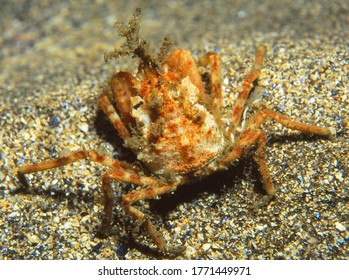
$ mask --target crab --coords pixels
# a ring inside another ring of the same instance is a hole
[[[106,60],[130,53],[140,58],[139,70],[135,75],[124,71],[113,74],[99,97],[100,106],[124,142],[124,146],[133,151],[141,165],[121,161],[98,153],[92,150],[80,150],[56,159],[17,168],[18,179],[25,185],[29,185],[24,174],[41,171],[68,164],[85,158],[111,168],[102,177],[102,191],[105,197],[104,214],[101,230],[107,233],[111,226],[113,207],[115,201],[111,184],[113,180],[140,186],[140,188],[122,196],[122,203],[125,210],[142,224],[160,250],[165,253],[182,251],[184,246],[174,246],[168,245],[163,235],[156,228],[145,213],[135,206],[136,202],[152,199],[174,192],[180,186],[190,187],[190,183],[197,181],[218,171],[226,170],[250,149],[256,146],[254,158],[259,168],[267,196],[273,197],[276,191],[267,167],[265,151],[267,139],[261,127],[265,120],[270,119],[290,129],[323,136],[330,136],[334,133],[333,129],[299,122],[272,110],[262,109],[249,119],[240,133],[238,129],[243,119],[243,112],[250,92],[261,71],[265,54],[265,46],[258,47],[254,65],[243,81],[241,90],[238,94],[235,104],[228,109],[224,107],[224,99],[227,94],[223,94],[220,57],[217,53],[209,52],[196,63],[189,49],[178,49],[161,59],[162,53],[155,57],[148,52],[145,41],[138,37],[138,20],[141,13],[136,13],[127,26],[123,25],[119,26],[119,33],[126,37],[127,51],[112,51],[105,56]],[[203,79],[202,69],[210,68],[209,78]],[[166,49],[169,44],[166,38],[161,49]],[[228,120],[224,120],[222,111],[229,115]]]

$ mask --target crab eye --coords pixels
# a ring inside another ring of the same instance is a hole
[[[137,110],[140,106],[142,106],[144,102],[143,101],[139,101],[138,103],[133,106],[133,109]]]

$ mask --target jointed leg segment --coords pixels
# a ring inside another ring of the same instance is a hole
[[[168,246],[163,236],[155,227],[142,211],[131,205],[135,202],[150,199],[176,190],[177,185],[166,185],[153,178],[144,176],[136,176],[133,174],[126,174],[116,170],[112,170],[105,173],[103,177],[102,189],[105,196],[105,216],[102,223],[101,232],[109,232],[109,230],[112,218],[112,210],[114,203],[114,198],[110,184],[110,180],[116,180],[131,183],[138,185],[146,185],[147,188],[135,191],[122,196],[123,205],[126,211],[136,219],[141,222],[144,227],[148,232],[159,249],[165,252],[170,252],[178,254],[185,248],[181,246],[176,247]]]
[[[259,76],[263,65],[264,56],[265,52],[265,48],[260,46],[257,50],[255,64],[254,66],[247,75],[243,82],[243,86],[242,90],[239,94],[233,108],[232,121],[231,120],[232,125],[230,129],[230,133],[234,133],[240,121],[242,113],[245,107],[246,102],[249,94],[253,86],[253,82],[258,79]]]
[[[99,98],[99,102],[104,112],[108,117],[115,128],[118,131],[119,135],[125,139],[129,137],[131,135],[130,134],[120,117],[119,115],[110,101],[107,95],[101,95]]]
[[[324,136],[331,136],[334,132],[333,128],[329,128],[307,124],[295,121],[281,114],[271,110],[262,110],[253,117],[252,118],[247,125],[246,130],[253,130],[259,128],[262,123],[268,118],[272,119],[286,127],[295,130],[297,130],[313,134]]]
[[[273,185],[269,170],[268,170],[266,162],[266,156],[265,152],[266,146],[266,142],[267,140],[264,132],[258,129],[259,135],[257,139],[257,147],[254,158],[255,162],[258,164],[260,173],[261,174],[265,190],[269,196],[273,196],[274,195],[276,191]]]
[[[255,143],[257,143],[257,147],[255,159],[259,167],[263,180],[264,185],[268,195],[274,195],[275,191],[265,160],[265,148],[266,138],[264,133],[259,128],[264,121],[269,118],[274,120],[286,127],[292,129],[323,136],[330,136],[334,133],[333,129],[303,123],[292,120],[279,113],[269,110],[262,110],[253,117],[249,122],[246,128],[237,139],[234,148],[230,152],[220,163],[220,167],[223,168],[228,166],[237,159],[248,149]]]
[[[173,251],[173,252],[177,253],[184,248],[179,247],[177,248],[171,248],[167,246],[166,242],[161,233],[157,231],[153,225],[143,212],[131,205],[137,201],[145,200],[157,197],[169,192],[176,190],[177,185],[167,185],[160,182],[156,179],[151,177],[143,176],[138,175],[130,166],[114,159],[100,155],[94,151],[76,151],[78,152],[73,152],[66,156],[57,159],[21,167],[16,170],[19,178],[23,185],[28,186],[28,184],[24,175],[25,174],[46,170],[61,166],[86,158],[112,168],[112,170],[108,171],[103,175],[102,182],[102,191],[105,198],[104,209],[105,215],[102,222],[101,230],[102,234],[109,234],[112,217],[112,211],[114,204],[114,195],[110,184],[111,180],[115,180],[123,182],[130,183],[137,185],[146,186],[147,188],[132,192],[123,196],[122,199],[125,210],[142,223],[160,249],[165,252]]]
[[[238,138],[233,149],[230,152],[220,163],[220,169],[228,166],[237,159],[248,149],[255,143],[257,143],[257,147],[255,160],[259,167],[267,194],[271,196],[275,194],[275,190],[265,161],[265,148],[266,138],[264,133],[259,128],[264,121],[269,118],[279,123],[288,128],[318,135],[325,136],[330,136],[336,132],[332,129],[303,123],[295,121],[279,113],[269,110],[262,110],[253,117],[247,124],[245,129]],[[239,95],[233,109],[232,119],[229,133],[234,133],[240,122],[241,117],[245,104],[254,81],[258,79],[263,63],[265,48],[260,46],[257,51],[255,65],[246,77],[243,83],[243,88]]]
[[[87,151],[81,150],[79,151],[72,152],[66,156],[61,157],[56,159],[34,164],[22,166],[15,170],[18,174],[27,174],[35,172],[42,171],[69,164],[77,161],[83,159],[88,159],[94,162],[97,162],[103,165],[120,170],[124,171],[131,168],[127,165],[117,160],[101,155],[94,151]],[[135,174],[137,173],[131,172]]]
[[[210,66],[211,76],[211,94],[213,97],[221,102],[222,96],[222,79],[221,70],[220,59],[218,55],[216,53],[212,52],[208,52],[205,56],[200,59],[199,62],[200,65],[205,67]]]
[[[150,220],[145,217],[145,214],[138,209],[131,205],[135,202],[157,197],[175,190],[177,189],[177,185],[163,184],[159,183],[149,188],[143,189],[124,195],[122,199],[123,200],[123,204],[126,210],[135,218],[140,221],[151,236],[156,245],[164,252],[171,252],[176,254],[185,249],[181,246],[175,247],[169,247],[166,243],[164,238],[160,232],[156,230],[155,226],[152,224]]]

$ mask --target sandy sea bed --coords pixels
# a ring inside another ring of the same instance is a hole
[[[135,71],[136,60],[124,59],[105,64],[103,58],[104,53],[123,42],[113,27],[115,20],[128,20],[137,6],[143,10],[142,35],[157,47],[165,35],[171,37],[177,48],[188,47],[196,58],[208,51],[218,51],[223,63],[224,89],[227,95],[234,96],[241,85],[241,81],[253,64],[255,52],[259,45],[265,45],[267,49],[265,65],[257,85],[258,91],[262,93],[264,106],[304,122],[335,128],[338,133],[330,139],[311,136],[288,130],[272,122],[267,122],[263,127],[267,135],[267,161],[277,192],[276,198],[268,206],[253,210],[253,206],[263,195],[257,170],[250,155],[244,157],[226,173],[215,175],[200,183],[180,188],[176,193],[155,201],[141,203],[140,207],[147,212],[172,244],[186,243],[186,251],[175,259],[347,259],[349,255],[349,182],[348,178],[349,154],[348,134],[349,88],[349,6],[348,1],[270,1],[199,1],[148,1],[144,5],[134,1],[76,1],[40,1],[40,5],[30,1],[14,1],[3,5],[0,14],[2,35],[0,39],[0,143],[0,259],[164,259],[141,226],[126,214],[121,205],[121,195],[131,190],[132,186],[115,183],[114,236],[99,240],[97,233],[103,214],[103,200],[100,187],[101,177],[106,168],[84,160],[70,165],[28,176],[31,188],[27,191],[20,190],[16,175],[9,172],[20,165],[57,157],[67,150],[93,149],[111,156],[122,152],[120,141],[113,142],[117,137],[98,107],[97,98],[106,80],[115,70]]]

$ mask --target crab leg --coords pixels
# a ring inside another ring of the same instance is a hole
[[[131,167],[117,160],[101,155],[94,151],[75,151],[64,157],[35,164],[20,167],[15,170],[21,183],[26,187],[29,185],[24,175],[25,174],[46,170],[65,165],[87,158],[93,161],[112,168],[114,169],[106,172],[103,176],[102,183],[102,190],[105,198],[104,209],[105,215],[102,222],[101,231],[105,236],[109,231],[112,218],[112,211],[114,203],[114,197],[112,189],[110,185],[110,180],[115,180],[127,183],[131,183],[136,185],[147,186],[148,188],[131,193],[123,196],[123,203],[126,210],[129,213],[138,220],[142,222],[145,228],[161,250],[165,252],[172,252],[176,253],[182,249],[173,248],[167,247],[166,242],[160,232],[158,232],[150,221],[146,219],[145,214],[131,205],[133,203],[137,201],[149,199],[156,197],[177,189],[177,185],[168,185],[160,184],[157,179],[150,177],[138,175]]]
[[[258,79],[258,78],[260,74],[263,63],[264,58],[265,48],[261,46],[257,50],[255,62],[254,66],[247,75],[243,82],[243,88],[242,90],[239,94],[233,108],[232,121],[232,125],[230,129],[230,133],[234,133],[236,129],[239,124],[243,110],[244,110],[246,101],[247,101],[248,95],[250,92],[253,86],[253,82]]]
[[[111,179],[116,180],[127,183],[130,183],[138,185],[144,185],[151,186],[157,183],[157,180],[149,177],[144,176],[140,176],[131,170],[119,169],[115,169],[111,171],[107,171],[103,176],[102,181],[102,190],[105,198],[104,207],[105,216],[104,216],[101,227],[100,232],[104,236],[108,236],[112,219],[112,211],[114,204],[114,198],[113,191],[110,184]]]
[[[131,205],[135,202],[148,199],[155,198],[164,194],[169,193],[177,189],[177,185],[171,185],[159,184],[151,187],[152,188],[143,189],[124,195],[122,199],[123,200],[123,204],[126,210],[135,218],[141,222],[150,235],[157,246],[164,252],[171,252],[177,254],[183,251],[184,247],[180,246],[176,247],[173,246],[169,247],[166,242],[162,234],[158,231],[156,229],[149,219],[147,219],[144,213]]]
[[[153,178],[144,176],[140,176],[117,170],[113,170],[106,172],[103,178],[103,188],[106,200],[105,205],[105,212],[106,214],[102,226],[102,231],[109,227],[112,216],[112,208],[114,200],[110,184],[110,180],[114,180],[146,186],[148,188],[135,191],[122,196],[123,205],[126,211],[136,219],[141,222],[144,227],[148,232],[159,249],[164,252],[170,252],[176,254],[180,253],[184,248],[181,246],[178,247],[168,246],[163,236],[155,227],[143,212],[131,205],[135,202],[154,198],[178,189],[176,184],[170,185],[164,184]]]
[[[180,49],[176,50],[165,60],[164,67],[167,68],[168,72],[172,72],[174,74],[178,75],[177,79],[181,80],[188,76],[193,84],[199,89],[201,95],[204,95],[204,89],[199,71],[189,49]]]
[[[220,59],[218,55],[216,53],[212,52],[208,52],[206,55],[199,60],[199,65],[206,67],[209,65],[210,66],[211,74],[211,92],[212,96],[221,101],[222,97],[222,83],[221,70]]]
[[[263,122],[268,118],[270,118],[291,129],[298,130],[323,136],[331,136],[335,131],[331,128],[327,128],[294,121],[286,117],[279,113],[269,110],[263,110],[258,113],[251,119],[243,133],[239,136],[233,149],[220,163],[220,168],[225,168],[240,157],[244,152],[257,142],[257,152],[255,159],[259,167],[263,180],[268,195],[274,195],[275,192],[265,160],[265,150],[266,138],[264,133],[258,129]]]
[[[132,107],[131,97],[137,95],[137,91],[136,87],[139,87],[138,82],[133,76],[133,75],[127,72],[118,72],[113,75],[109,80],[109,81],[116,105],[116,107],[122,119],[125,126],[129,127],[134,124],[134,120],[131,115]],[[102,105],[104,101],[106,100],[102,100]]]
[[[108,117],[115,128],[123,139],[130,137],[130,134],[126,127],[122,121],[119,115],[110,101],[107,95],[103,94],[99,97],[99,102],[101,107],[104,112]]]
[[[262,110],[253,117],[247,125],[247,128],[243,132],[238,138],[235,146],[233,150],[222,160],[221,164],[224,166],[228,166],[232,162],[237,159],[240,155],[256,141],[260,133],[258,129],[261,124],[268,118],[270,118],[276,121],[286,127],[292,129],[319,135],[324,136],[330,136],[334,134],[334,129],[307,124],[295,121],[292,120],[279,113],[269,110]]]
[[[256,152],[254,158],[255,162],[257,163],[259,167],[259,171],[262,177],[264,187],[266,191],[269,196],[273,196],[274,195],[276,191],[273,185],[269,170],[268,170],[266,162],[266,156],[265,152],[266,148],[266,144],[267,140],[264,132],[260,130],[257,131],[259,131],[259,135],[257,139],[257,147]]]
[[[261,130],[255,129],[257,130],[249,131],[244,131],[238,138],[233,149],[228,153],[228,155],[219,162],[219,169],[223,169],[228,167],[230,165],[236,160],[241,157],[241,155],[245,152],[257,141],[261,134]]]
[[[261,130],[257,129],[252,131],[247,131],[241,134],[236,143],[235,147],[220,163],[220,168],[225,168],[240,157],[247,150],[255,143],[257,142],[257,147],[256,154],[254,158],[259,167],[260,174],[261,174],[264,185],[266,191],[268,196],[271,197],[275,194],[275,189],[273,185],[269,171],[266,164],[265,158],[265,154],[266,138],[264,132]]]
[[[329,128],[307,124],[295,121],[277,112],[270,110],[264,109],[255,115],[249,122],[246,127],[246,131],[249,130],[253,130],[259,128],[264,121],[269,118],[274,120],[284,126],[288,128],[318,135],[325,136],[332,136],[335,132],[333,128]]]
[[[57,159],[45,161],[43,162],[29,165],[25,165],[18,168],[14,170],[17,174],[20,181],[23,185],[27,187],[29,185],[24,175],[35,172],[42,171],[69,164],[77,161],[83,159],[87,158],[93,161],[112,168],[122,170],[130,169],[127,164],[125,164],[117,160],[101,155],[94,151],[77,151],[71,153],[66,156],[61,157]]]

